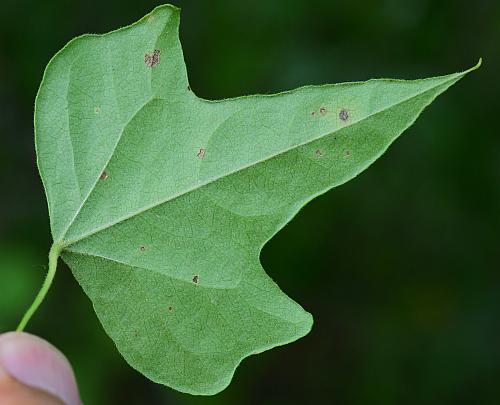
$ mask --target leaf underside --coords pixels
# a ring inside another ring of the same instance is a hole
[[[161,6],[135,24],[104,35],[85,35],[71,41],[49,62],[38,94],[35,109],[36,144],[39,169],[47,195],[53,240],[63,247],[62,257],[92,301],[100,321],[124,358],[135,368],[154,381],[191,394],[215,394],[226,387],[242,358],[295,340],[309,333],[313,317],[285,295],[263,270],[258,257],[264,244],[312,198],[353,178],[375,161],[436,97],[468,72],[415,81],[383,80],[308,87],[269,96],[260,95],[217,101],[201,100],[190,90],[178,34],[180,9],[167,5]]]

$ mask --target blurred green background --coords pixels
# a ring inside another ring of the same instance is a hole
[[[181,36],[193,91],[205,98],[224,98],[245,94],[275,92],[304,85],[363,80],[374,77],[417,78],[464,70],[484,58],[483,66],[439,98],[375,165],[351,182],[311,202],[262,252],[264,266],[282,289],[316,317],[312,333],[297,342],[245,360],[229,388],[216,397],[191,397],[151,383],[126,365],[99,324],[89,301],[62,263],[50,294],[28,328],[58,346],[72,360],[85,404],[440,404],[500,404],[500,134],[497,122],[500,112],[500,1],[333,0],[172,1],[183,9]],[[154,1],[67,1],[3,0],[0,16],[0,332],[13,329],[38,290],[45,273],[50,237],[46,203],[35,165],[32,119],[34,98],[46,63],[72,37],[89,32],[103,33],[137,20],[159,3]]]

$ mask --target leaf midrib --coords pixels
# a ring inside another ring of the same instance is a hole
[[[149,70],[150,97],[136,110],[124,124],[110,155],[101,169],[99,173],[101,173],[108,165],[115,153],[117,147],[120,142],[126,128],[138,113],[148,104],[152,101],[157,98],[154,93],[152,87],[152,70]],[[67,225],[62,232],[62,235],[59,242],[57,242],[64,246],[64,238],[80,213],[83,207],[94,190],[99,180],[99,174],[94,181],[89,190]],[[116,95],[116,88],[114,72],[111,68],[111,78],[113,87],[113,91]],[[157,48],[157,44],[167,25],[165,22],[163,29],[157,37],[155,43],[155,48]],[[79,58],[75,58],[70,65],[70,75],[75,62]],[[75,165],[73,147],[71,135],[69,137],[71,142],[73,157],[73,165]],[[107,37],[110,33],[106,34],[103,34],[102,37]],[[78,177],[76,174],[76,167],[75,170],[75,176],[78,182]],[[81,190],[79,186],[79,192],[81,196]],[[109,50],[109,43],[105,43],[108,47]],[[146,19],[149,14],[143,18]],[[107,51],[107,55],[111,54]],[[68,83],[68,91],[69,89],[69,81]],[[157,8],[163,7],[162,5]],[[170,6],[169,4],[164,6]],[[150,13],[152,15],[154,11]],[[66,101],[67,100],[67,93],[66,96]]]
[[[193,285],[192,281],[187,280],[187,279],[175,276],[164,271],[159,270],[152,267],[148,267],[141,265],[129,263],[113,258],[94,253],[86,252],[70,249],[66,249],[65,252],[78,255],[87,256],[106,261],[116,264],[136,269],[152,272],[169,278],[176,281],[181,282],[188,285]],[[233,286],[228,287],[224,287],[213,285],[199,284],[195,285],[200,288],[204,288],[226,290],[230,290],[235,289],[239,287],[241,280],[241,276],[237,283]]]
[[[456,79],[459,75],[463,75],[464,73],[450,75],[448,79],[434,86],[414,94],[382,109],[376,111],[358,120],[353,120],[352,122],[327,133],[325,133],[301,143],[292,146],[281,151],[222,175],[197,184],[195,186],[170,196],[166,199],[152,203],[130,214],[96,228],[69,241],[64,241],[64,237],[75,221],[81,210],[94,190],[99,178],[95,181],[93,186],[70,222],[63,234],[61,242],[63,249],[80,241],[152,209],[176,199],[222,179],[233,175],[242,171],[258,165],[296,149],[314,142],[344,129],[360,123],[372,117],[387,111],[397,106],[420,96],[439,87],[443,86]],[[159,97],[153,97],[138,109],[124,127],[106,164],[103,169],[108,165],[112,158],[121,139],[123,133],[126,127],[133,117],[146,105],[154,99]]]

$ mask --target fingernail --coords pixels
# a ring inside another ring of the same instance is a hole
[[[66,405],[81,405],[76,382],[72,369],[67,359],[53,346],[41,338],[25,333],[10,332],[0,336],[0,365],[7,373],[20,382],[26,385],[43,390],[62,400]]]

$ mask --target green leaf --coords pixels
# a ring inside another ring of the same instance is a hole
[[[467,72],[416,81],[383,80],[308,87],[269,96],[262,95],[217,101],[202,100],[190,90],[178,35],[179,9],[168,5],[159,7],[137,23],[104,35],[85,35],[69,42],[48,64],[36,101],[36,143],[39,168],[47,195],[54,245],[50,255],[53,269],[60,253],[93,303],[101,323],[127,361],[152,380],[191,394],[214,394],[227,387],[237,366],[245,357],[293,341],[310,332],[313,317],[285,295],[260,266],[259,255],[263,245],[311,199],[353,178],[377,159],[435,97],[464,76]]]

